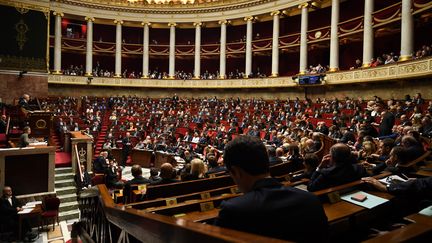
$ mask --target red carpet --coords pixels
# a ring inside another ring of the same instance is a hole
[[[55,167],[70,167],[71,165],[71,153],[63,152],[56,152],[55,155]]]

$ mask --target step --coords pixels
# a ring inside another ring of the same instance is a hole
[[[57,174],[72,173],[72,167],[61,167],[59,168],[55,168],[55,173],[57,176]]]
[[[75,183],[73,179],[64,179],[60,180],[55,180],[55,187],[57,188],[71,186],[75,186]]]
[[[74,174],[72,173],[63,173],[61,174],[55,174],[55,181],[59,180],[74,179]]]
[[[77,196],[74,192],[73,194],[59,195],[58,198],[59,198],[61,203],[73,202],[75,201],[76,203],[77,199]]]
[[[64,212],[69,211],[78,210],[78,207],[79,205],[77,201],[75,201],[71,202],[61,203],[59,207],[59,212]]]
[[[76,193],[76,187],[74,186],[68,186],[66,187],[56,188],[55,191],[57,195],[58,196],[63,195],[72,194]]]
[[[74,219],[79,219],[79,210],[72,210],[74,211],[59,212],[59,221],[69,220]]]

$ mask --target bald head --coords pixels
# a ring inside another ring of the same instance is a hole
[[[165,163],[161,165],[160,172],[160,177],[164,179],[171,179],[173,175],[174,168],[173,167],[170,163]]]
[[[330,153],[331,159],[334,164],[342,164],[347,162],[350,161],[351,156],[351,152],[350,148],[346,145],[342,143],[337,143],[330,148]]]
[[[7,197],[13,196],[12,195],[12,191],[11,187],[7,186],[6,185],[3,189],[3,195]]]

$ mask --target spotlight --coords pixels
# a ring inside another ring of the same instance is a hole
[[[88,77],[87,79],[87,83],[88,85],[92,83],[91,82],[93,78],[94,77]]]

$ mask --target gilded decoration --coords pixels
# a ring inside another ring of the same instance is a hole
[[[97,86],[114,86],[131,87],[154,88],[187,88],[214,89],[239,88],[286,88],[300,86],[293,81],[292,77],[273,77],[258,79],[254,78],[248,79],[229,79],[207,80],[180,80],[164,79],[160,80],[150,79],[136,79],[114,78],[101,78],[95,77],[90,85]],[[372,68],[359,69],[348,71],[327,73],[325,79],[325,85],[332,85],[354,83],[362,83],[393,80],[408,78],[415,78],[432,76],[432,58],[415,60],[409,62],[399,63]],[[50,75],[48,79],[49,84],[87,85],[87,77],[55,75]]]
[[[22,19],[17,23],[15,25],[15,29],[17,32],[16,40],[20,51],[22,51],[27,40],[26,33],[27,33],[29,29],[27,25],[25,23],[23,19]]]
[[[153,14],[196,14],[220,12],[248,8],[271,2],[275,2],[278,0],[232,0],[214,1],[197,4],[150,4],[146,1],[139,1],[135,4],[125,1],[119,1],[89,0],[84,1],[78,0],[50,0],[54,2],[62,3],[81,7],[92,8],[111,11],[136,13]]]

